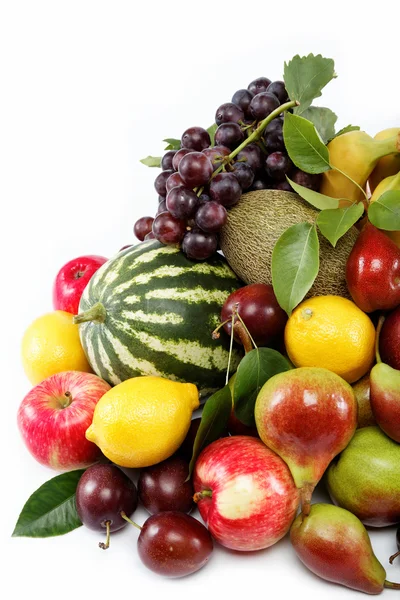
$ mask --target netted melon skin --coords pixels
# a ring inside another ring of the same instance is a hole
[[[228,220],[220,235],[220,246],[229,264],[241,280],[248,284],[255,283],[272,283],[271,270],[272,251],[276,242],[283,232],[291,225],[305,221],[314,223],[319,212],[304,201],[295,193],[273,190],[261,190],[244,194],[239,203],[228,212]],[[335,249],[318,231],[320,246],[320,266],[318,276],[306,297],[331,294],[351,298],[345,280],[345,270],[347,259],[359,233],[354,225],[338,242]]]

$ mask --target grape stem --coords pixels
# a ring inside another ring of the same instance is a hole
[[[232,161],[234,157],[238,155],[245,147],[254,141],[256,141],[260,138],[262,133],[268,124],[281,113],[286,111],[299,105],[299,101],[292,101],[285,103],[280,106],[268,115],[265,119],[261,121],[257,128],[242,143],[227,156],[222,165],[215,170],[211,177],[212,180],[216,175],[222,171],[224,166],[228,163]]]

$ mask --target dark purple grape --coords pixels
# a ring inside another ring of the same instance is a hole
[[[144,240],[146,235],[152,230],[152,226],[154,219],[153,217],[142,217],[135,222],[134,229],[134,234],[140,241]]]
[[[276,181],[284,181],[287,173],[293,168],[293,164],[289,158],[285,153],[281,152],[274,152],[268,156],[265,162],[267,174]]]
[[[277,108],[280,106],[279,100],[272,94],[267,92],[263,92],[256,95],[251,101],[249,110],[251,114],[255,119],[260,121],[264,119]]]
[[[210,134],[204,129],[200,127],[191,127],[184,132],[182,136],[181,143],[182,147],[186,148],[200,152],[211,144]]]
[[[137,492],[134,483],[116,466],[109,464],[95,464],[88,468],[80,478],[76,491],[76,507],[78,515],[83,524],[94,530],[111,532],[119,530],[127,524],[126,520],[121,517],[123,511],[129,518],[136,509],[138,502]],[[108,545],[108,539],[106,544],[98,544],[105,549]]]
[[[192,188],[204,185],[208,182],[213,172],[213,167],[206,155],[201,152],[192,152],[185,155],[181,160],[179,164],[179,173],[186,186]]]
[[[232,122],[237,123],[241,122],[245,117],[243,110],[238,106],[232,102],[228,102],[223,104],[217,109],[215,117],[215,121],[218,126],[224,123]]]
[[[226,207],[234,206],[240,199],[242,191],[239,183],[236,177],[231,173],[219,173],[211,180],[209,188],[211,199],[221,204]]]
[[[210,534],[205,526],[191,516],[177,511],[166,511],[151,516],[144,523],[138,539],[138,554],[144,565],[155,573],[170,577],[180,577],[196,572],[207,563],[213,550],[213,542]]]
[[[277,189],[278,190],[292,192],[294,191],[289,183],[285,180],[286,181],[277,182],[279,183],[274,184],[273,189]]]
[[[156,217],[157,216],[162,213],[167,211],[166,204],[166,198],[159,203],[156,213]]]
[[[158,198],[158,202],[160,203],[164,201],[165,201],[166,197],[167,196],[163,196],[159,195]]]
[[[145,241],[153,239],[155,239],[155,236],[153,232],[151,230],[145,237],[144,239]]]
[[[259,174],[254,180],[252,185],[250,189],[252,190],[250,191],[256,191],[260,190],[269,189],[272,187],[272,183],[270,179],[266,176]]]
[[[179,164],[180,162],[183,157],[184,156],[189,153],[193,151],[187,148],[181,148],[181,149],[177,151],[173,158],[173,169],[178,172]]]
[[[282,132],[283,126],[283,117],[282,115],[278,115],[278,116],[268,123],[263,132],[263,136],[266,137],[271,133],[277,131]]]
[[[265,77],[261,77],[252,81],[248,86],[248,90],[254,95],[267,91],[268,87],[271,83],[271,82],[272,81]]]
[[[171,189],[167,195],[166,204],[167,209],[171,215],[179,219],[186,219],[191,217],[195,214],[198,204],[198,197],[194,191],[181,186],[178,186]]]
[[[216,252],[218,245],[217,235],[206,233],[200,230],[194,229],[194,230],[187,232],[182,243],[182,249],[188,258],[196,260],[204,260],[209,258]]]
[[[247,89],[241,89],[236,91],[232,98],[232,102],[241,108],[245,115],[249,115],[249,106],[254,94]]]
[[[162,158],[161,162],[161,166],[162,170],[169,170],[173,169],[173,158],[175,155],[177,151],[175,150],[171,150],[166,152]]]
[[[193,497],[194,493],[192,481],[187,479],[189,472],[189,463],[182,458],[177,456],[173,456],[168,459],[155,465],[142,469],[138,481],[138,491],[141,502],[148,512],[152,514],[173,510],[185,513],[189,513],[194,507]]]
[[[268,87],[267,92],[274,94],[278,99],[280,103],[281,104],[282,104],[288,101],[289,99],[288,95],[284,82],[279,80],[271,83]]]
[[[210,196],[206,193],[203,192],[199,197],[199,206],[200,206],[210,201],[211,200]]]
[[[125,245],[119,249],[119,252],[121,252],[126,249],[129,248],[130,248],[134,245],[131,244],[127,244],[129,245]]]
[[[210,201],[199,207],[196,213],[195,220],[196,225],[203,231],[207,233],[216,233],[220,231],[227,221],[227,212],[224,206],[214,201]]]
[[[230,149],[224,146],[214,146],[216,147],[208,148],[204,149],[203,152],[211,162],[213,166],[213,170],[216,170],[222,163],[222,159],[230,154]]]
[[[225,146],[231,149],[236,148],[244,139],[244,134],[240,126],[236,123],[222,123],[217,129],[215,135],[215,143],[219,146]]]
[[[278,151],[283,152],[285,148],[283,132],[276,131],[272,132],[264,138],[264,142],[266,149],[269,153],[273,153]]]
[[[185,220],[175,218],[168,212],[164,212],[155,217],[153,225],[153,232],[157,240],[166,245],[175,245],[181,243],[186,231],[186,224]]]
[[[313,190],[318,191],[320,186],[321,180],[321,176],[318,174],[312,174],[306,173],[298,169],[296,169],[290,174],[290,178],[296,183],[305,187]]]
[[[255,143],[250,143],[237,154],[236,161],[239,162],[243,162],[250,166],[254,173],[255,173],[263,167],[264,157],[262,152],[259,146]]]
[[[244,162],[237,162],[233,164],[233,168],[232,174],[233,173],[237,179],[241,187],[242,191],[246,190],[250,188],[254,180],[255,175],[254,172],[250,166]]]
[[[166,185],[167,194],[173,188],[179,186],[184,186],[184,183],[181,177],[178,172],[175,172],[171,174],[167,180]]]
[[[156,178],[154,184],[154,186],[158,194],[162,196],[166,196],[166,182],[169,177],[173,172],[172,170],[165,170],[160,173]]]

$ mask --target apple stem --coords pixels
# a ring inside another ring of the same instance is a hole
[[[389,563],[392,564],[393,564],[394,559],[396,559],[399,555],[400,557],[400,549],[399,551],[392,555],[389,559]]]
[[[64,396],[66,400],[63,405],[63,408],[67,408],[72,402],[73,399],[72,396],[71,392],[67,391],[64,394]]]
[[[101,323],[105,322],[106,316],[106,311],[103,304],[99,303],[94,304],[91,308],[73,317],[73,324],[79,324],[84,322],[93,321]]]
[[[108,519],[105,524],[106,526],[106,539],[105,543],[101,542],[99,543],[99,547],[105,550],[109,548],[110,542],[110,525],[111,523]]]
[[[379,344],[380,334],[385,320],[385,316],[381,315],[379,319],[376,331],[375,348],[376,363],[380,363],[382,362],[379,350]]]
[[[212,498],[212,491],[210,490],[204,490],[200,492],[196,492],[193,497],[194,502],[197,503],[206,497]]]
[[[310,483],[305,483],[300,491],[301,507],[301,512],[303,518],[309,515],[311,506],[311,500],[315,485]]]
[[[384,582],[384,588],[399,590],[400,590],[400,583],[396,583],[386,580]]]
[[[121,511],[120,514],[122,518],[135,527],[140,530],[143,528],[129,518],[127,516],[125,512],[123,511]]]

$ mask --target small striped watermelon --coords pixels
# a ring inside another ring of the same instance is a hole
[[[104,264],[93,276],[83,294],[75,322],[80,323],[80,336],[83,347],[94,372],[113,385],[132,377],[142,375],[157,375],[174,380],[195,383],[204,396],[224,385],[229,355],[229,337],[222,331],[219,340],[212,339],[212,331],[219,325],[221,308],[227,297],[242,284],[222,256],[216,255],[204,262],[192,262],[176,247],[163,245],[156,241],[152,240],[124,250]],[[235,371],[241,356],[240,350],[234,346],[231,362],[231,371]]]

